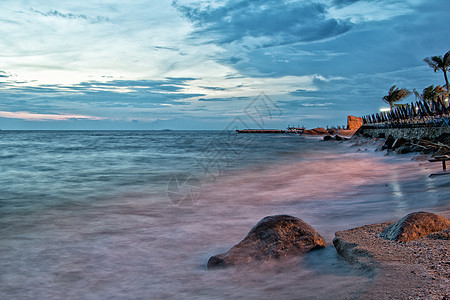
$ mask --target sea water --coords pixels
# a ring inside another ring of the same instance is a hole
[[[215,131],[0,131],[0,299],[211,299],[215,298],[284,299],[327,299],[354,298],[372,282],[373,274],[350,264],[339,257],[332,246],[332,240],[336,231],[373,223],[396,220],[413,211],[450,211],[450,179],[446,176],[428,177],[442,167],[411,155],[394,156],[355,147],[348,143],[329,142],[295,135],[249,134]],[[206,262],[210,256],[227,250],[240,241],[261,218],[275,214],[289,214],[300,218],[313,226],[327,241],[329,247],[309,253],[305,256],[277,262],[219,270],[206,270]]]

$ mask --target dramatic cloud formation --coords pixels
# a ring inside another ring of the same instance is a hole
[[[261,1],[239,0],[241,1],[228,1],[225,5],[216,7],[207,6],[203,7],[199,4],[193,4],[189,6],[180,5],[176,0],[173,5],[188,18],[198,28],[194,34],[213,38],[218,44],[233,43],[242,43],[247,46],[268,47],[278,45],[318,41],[337,36],[349,30],[352,25],[346,20],[337,20],[328,16],[326,6],[322,3],[307,1],[269,0]]]
[[[338,125],[345,122],[347,114],[359,115],[376,112],[383,104],[380,99],[392,85],[421,90],[428,85],[444,83],[441,74],[435,73],[422,61],[424,57],[445,54],[450,48],[447,40],[449,1],[443,0],[251,0],[176,0],[172,2],[138,1],[131,3],[114,0],[65,2],[54,0],[36,0],[20,1],[4,0],[0,5],[0,129],[223,129],[237,116],[242,116],[247,105],[263,91],[282,111],[282,115],[270,120],[266,126],[284,128],[287,124],[322,125]]]

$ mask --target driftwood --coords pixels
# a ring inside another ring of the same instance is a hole
[[[437,154],[447,153],[450,152],[450,146],[442,143],[440,142],[432,142],[428,140],[420,140],[419,143],[412,143],[410,144],[421,148],[425,150],[432,150]]]

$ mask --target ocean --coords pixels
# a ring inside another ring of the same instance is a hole
[[[355,147],[350,143],[328,142],[296,135],[268,134],[239,134],[223,131],[168,131],[0,131],[0,299],[224,299],[237,298],[260,299],[331,299],[354,298],[372,282],[373,274],[348,263],[337,255],[332,245],[334,232],[368,224],[396,220],[413,211],[437,212],[450,210],[450,176],[428,177],[442,167],[416,155],[387,156],[366,145]],[[227,250],[240,241],[261,218],[276,214],[289,214],[300,218],[314,227],[326,240],[329,246],[300,257],[274,263],[219,270],[206,270],[206,263],[209,257]]]

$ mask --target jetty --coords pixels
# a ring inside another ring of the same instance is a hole
[[[287,132],[285,130],[273,129],[244,129],[242,130],[236,130],[237,133],[264,133],[279,134],[283,134]]]
[[[288,126],[286,130],[286,134],[287,133],[302,134],[306,128],[304,127],[294,127]]]

